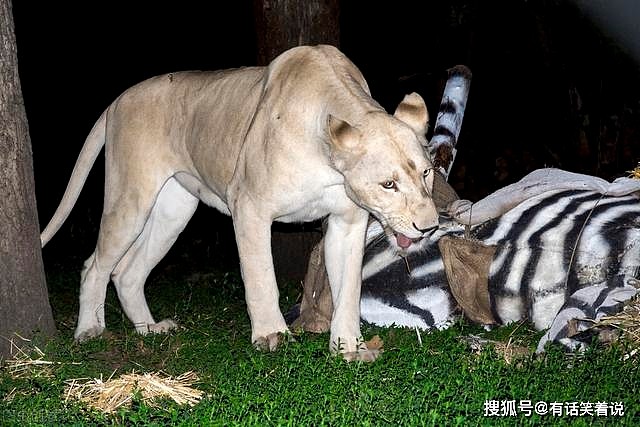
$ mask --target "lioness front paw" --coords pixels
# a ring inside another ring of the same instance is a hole
[[[383,340],[377,335],[370,340],[365,342],[362,338],[353,340],[351,346],[347,345],[346,340],[332,340],[330,348],[331,348],[332,353],[341,355],[348,362],[356,361],[371,362],[375,361],[383,352]]]
[[[369,362],[373,362],[382,354],[383,350],[376,349],[372,350],[367,349],[365,350],[361,350],[350,352],[346,352],[342,353],[343,358],[348,362],[358,361]]]
[[[275,352],[279,345],[285,342],[294,342],[295,340],[292,335],[288,332],[276,332],[263,337],[259,337],[254,340],[253,344],[256,349],[260,351],[271,352]]]

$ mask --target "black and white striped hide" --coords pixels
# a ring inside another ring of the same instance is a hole
[[[506,324],[523,319],[529,320],[537,330],[549,329],[538,345],[538,351],[543,351],[546,343],[554,340],[573,350],[583,345],[567,326],[571,319],[596,319],[619,311],[624,303],[638,292],[640,273],[640,180],[624,178],[609,183],[598,178],[552,169],[541,169],[532,173],[519,182],[504,188],[474,204],[464,201],[456,201],[449,211],[455,219],[441,217],[441,227],[431,238],[415,243],[402,253],[392,239],[387,239],[378,223],[369,226],[363,269],[361,316],[364,321],[381,326],[401,326],[424,329],[449,327],[455,318],[457,304],[451,293],[437,241],[444,235],[463,236],[465,227],[459,222],[471,222],[470,233],[472,238],[496,248],[489,270],[488,285],[491,311],[497,324]],[[579,329],[586,329],[588,322],[578,322]]]

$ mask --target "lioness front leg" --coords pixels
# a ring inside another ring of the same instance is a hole
[[[326,266],[331,288],[334,308],[331,325],[330,344],[331,351],[341,353],[346,360],[351,361],[355,360],[374,361],[379,355],[380,351],[368,349],[362,337],[360,330],[360,310],[361,270],[368,213],[362,209],[354,207],[347,215],[330,215],[324,243]]]
[[[282,336],[289,333],[287,326],[279,307],[279,292],[277,286],[273,264],[271,249],[271,221],[262,219],[256,211],[249,206],[243,206],[233,212],[233,218],[236,240],[240,259],[241,271],[245,289],[245,296],[252,329],[251,342],[258,348],[262,350],[274,351],[277,347]]]

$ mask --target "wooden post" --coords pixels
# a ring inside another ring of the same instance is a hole
[[[339,0],[254,0],[254,16],[257,39],[258,65],[265,65],[281,53],[290,48],[301,45],[329,44],[339,48]]]

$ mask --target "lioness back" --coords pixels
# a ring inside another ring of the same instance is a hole
[[[205,170],[211,183],[218,183],[213,190],[219,195],[223,195],[225,186],[231,179],[242,142],[256,109],[262,89],[262,83],[265,67],[249,67],[215,72],[190,71],[166,74],[154,77],[140,83],[123,93],[109,108],[107,144],[115,142],[113,150],[127,150],[127,156],[139,157],[142,165],[149,161],[149,155],[153,155],[153,161],[165,164],[168,170],[177,168],[184,169],[185,161],[191,166],[187,172],[200,175]],[[212,143],[218,146],[217,150],[210,150]],[[121,140],[127,144],[118,144]]]
[[[297,148],[301,161],[321,148],[317,143],[326,137],[325,125],[328,114],[354,121],[366,111],[382,109],[374,100],[355,92],[362,102],[354,104],[349,98],[355,94],[349,87],[355,84],[365,95],[370,90],[359,70],[338,50],[330,46],[302,46],[287,51],[267,67],[250,67],[211,72],[193,71],[171,73],[157,76],[142,82],[125,91],[109,108],[107,145],[112,141],[114,156],[119,149],[142,164],[148,163],[150,153],[156,166],[163,165],[167,170],[184,169],[185,161],[190,167],[186,172],[209,184],[214,194],[226,202],[227,189],[233,177],[243,145],[260,144],[270,134],[281,132],[300,137],[298,143],[307,146]],[[271,138],[272,142],[291,140],[287,138]],[[252,127],[261,131],[249,134]]]

